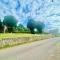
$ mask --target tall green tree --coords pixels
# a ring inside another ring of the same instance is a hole
[[[43,33],[43,30],[45,26],[43,22],[37,21],[36,21],[35,25],[36,23],[36,27],[39,33]]]
[[[34,34],[35,22],[33,19],[29,19],[27,24],[27,28],[29,28],[32,34]]]
[[[3,31],[3,23],[1,22],[1,18],[0,21],[0,33],[4,32]]]
[[[7,26],[9,34],[11,32],[13,32],[13,28],[16,27],[17,23],[17,21],[15,17],[10,15],[9,16],[5,16],[3,22],[4,25]]]
[[[37,29],[38,32],[41,33],[43,32],[44,25],[45,24],[39,21],[35,21],[34,19],[29,19],[27,24],[27,28],[29,28],[32,34],[35,34],[35,31],[33,30]]]

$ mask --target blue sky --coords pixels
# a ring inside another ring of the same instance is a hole
[[[26,25],[28,20],[29,16],[34,19],[38,21],[38,20],[44,22],[45,24],[45,30],[47,31],[54,30],[54,29],[59,31],[60,33],[60,0],[52,0],[54,1],[50,0],[0,0],[0,17],[3,21],[4,17],[4,16],[8,15],[12,15],[15,16],[19,23],[21,23],[25,25]]]

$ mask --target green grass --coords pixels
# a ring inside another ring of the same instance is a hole
[[[38,36],[42,39],[33,40],[33,37],[32,37],[32,41],[27,40],[24,42],[23,43],[21,39],[21,43],[18,42],[17,44],[9,45],[0,46],[0,49],[7,48],[19,45],[28,43],[38,41],[47,39],[55,37],[58,37],[58,35],[48,34],[31,34],[19,33],[0,33],[0,40],[4,39],[5,38],[11,38],[20,37],[24,38],[22,37],[28,36],[26,37],[32,36]],[[13,42],[12,41],[12,43],[13,43]]]
[[[60,35],[47,34],[33,34],[21,33],[0,33],[0,39],[5,38],[13,38],[18,37],[22,37],[29,36],[27,37],[32,36],[45,36],[49,37],[49,36],[53,37],[57,37],[60,36]]]
[[[17,33],[5,33],[7,34],[1,33],[0,36],[0,38],[9,38],[22,36],[31,36],[31,34],[23,34],[19,33],[21,34]]]
[[[0,33],[0,38],[7,38],[18,37],[23,36],[21,37],[26,36],[36,36],[45,35],[47,34],[31,34],[19,33]]]

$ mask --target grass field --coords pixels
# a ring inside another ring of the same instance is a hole
[[[16,33],[5,33],[7,34],[1,33],[0,36],[0,38],[7,38],[14,37],[25,36],[35,36],[32,34],[28,34]]]
[[[36,36],[47,35],[47,36],[52,34],[31,34],[19,33],[0,33],[0,38],[10,38],[15,37],[19,37],[23,36],[21,37],[26,36]]]

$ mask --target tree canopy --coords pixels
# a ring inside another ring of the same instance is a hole
[[[0,18],[0,32],[4,31],[2,30],[3,28],[3,24],[1,20]]]
[[[15,17],[10,15],[9,16],[5,16],[3,22],[4,25],[7,26],[9,32],[12,32],[13,31],[13,27],[16,27],[17,23],[17,21]]]
[[[3,22],[3,24],[9,27],[13,27],[16,26],[17,22],[17,21],[14,16],[5,16]]]
[[[27,25],[27,29],[28,27],[33,35],[35,33],[34,29],[35,29],[40,33],[44,32],[43,31],[44,25],[44,23],[39,21],[35,21],[34,19],[29,19]]]

